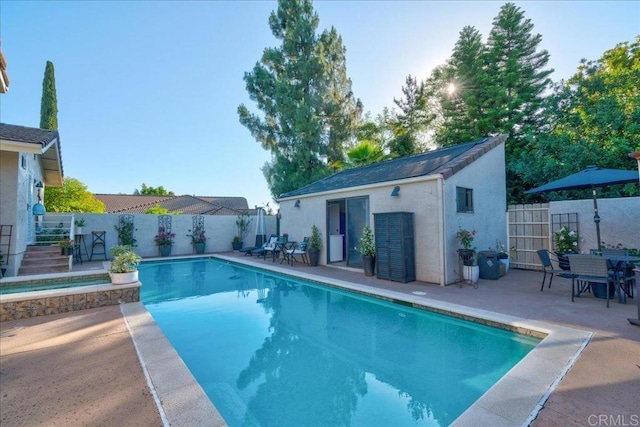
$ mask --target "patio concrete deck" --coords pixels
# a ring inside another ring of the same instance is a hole
[[[110,307],[79,313],[1,323],[0,425],[129,425],[154,426],[162,424],[136,355],[136,349],[124,326],[118,307]],[[585,295],[571,304],[569,279],[555,278],[551,289],[539,290],[542,273],[514,269],[498,281],[480,280],[478,290],[466,285],[445,287],[417,282],[403,284],[366,277],[359,271],[328,267],[289,266],[281,264],[285,268],[403,293],[424,292],[433,299],[501,313],[526,319],[595,332],[594,336],[578,360],[554,391],[532,424],[536,426],[637,425],[640,421],[640,329],[626,320],[637,316],[636,301],[632,298],[627,305],[613,301],[607,309],[604,300]],[[226,254],[259,265],[270,265],[273,261],[254,258],[235,253]],[[84,270],[102,268],[102,263],[86,263],[75,268]]]

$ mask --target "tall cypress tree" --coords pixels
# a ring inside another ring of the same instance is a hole
[[[244,77],[250,97],[262,112],[262,116],[251,113],[245,105],[238,106],[239,121],[248,128],[262,147],[272,153],[272,161],[262,168],[273,196],[277,198],[281,193],[293,190],[332,173],[324,160],[325,156],[330,161],[340,160],[343,156],[341,147],[345,140],[355,129],[354,119],[359,117],[361,108],[351,93],[351,82],[346,77],[344,50],[341,39],[333,29],[319,36],[315,33],[320,22],[310,0],[279,0],[277,10],[271,13],[269,23],[272,33],[282,44],[278,47],[265,49],[261,59]]]
[[[41,101],[40,126],[41,129],[58,130],[57,112],[58,114],[54,67],[52,62],[47,61],[44,75],[42,95]]]

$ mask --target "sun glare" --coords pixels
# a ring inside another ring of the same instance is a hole
[[[454,84],[455,83],[450,83],[448,86],[447,91],[449,95],[455,94],[456,88]]]

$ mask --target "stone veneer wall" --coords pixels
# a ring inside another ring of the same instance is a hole
[[[114,285],[108,284],[87,286],[48,291],[37,291],[20,294],[4,295],[0,298],[0,322],[12,320],[25,319],[39,316],[83,310],[125,303],[138,302],[140,298],[140,281],[130,285]],[[25,299],[26,294],[30,295]]]

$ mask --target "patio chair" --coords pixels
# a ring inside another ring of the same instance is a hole
[[[256,235],[255,245],[253,246],[249,246],[239,249],[239,252],[243,252],[246,255],[252,255],[253,250],[261,248],[266,242],[266,236],[261,234],[257,234],[259,235]]]
[[[561,277],[567,278],[571,278],[573,276],[566,270],[558,269],[554,269],[550,258],[549,251],[545,249],[541,249],[536,251],[544,269],[544,274],[540,291],[543,291],[544,286],[547,274],[550,274],[550,280],[548,284],[548,288],[550,288],[554,275],[555,274]]]
[[[292,265],[299,260],[295,257],[298,257],[301,259],[303,263],[308,264],[307,253],[307,249],[308,245],[309,237],[304,237],[302,242],[298,243],[295,241],[291,248],[286,251],[287,257],[291,265]]]
[[[603,257],[595,255],[585,255],[577,254],[569,256],[570,270],[572,277],[572,302],[574,302],[574,297],[578,297],[587,287],[597,283],[605,284],[606,304],[609,308],[610,293],[608,288],[610,283],[614,283],[609,268],[608,260]],[[576,287],[576,281],[578,284],[577,289]]]
[[[620,262],[617,266],[615,262],[610,263],[610,273],[615,275],[619,286],[620,294],[620,298],[626,300],[626,296],[633,298],[633,288],[636,281],[634,271],[634,264],[629,262]],[[628,256],[629,254],[628,250],[624,249],[616,249],[606,248],[601,250],[602,257]]]

